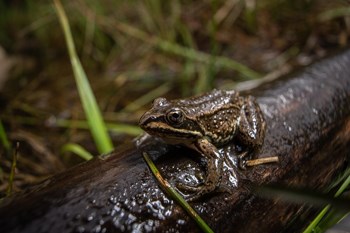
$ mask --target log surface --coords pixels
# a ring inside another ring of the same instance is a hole
[[[215,232],[298,232],[308,223],[305,219],[314,213],[308,205],[288,203],[277,198],[262,198],[250,190],[251,185],[280,184],[291,187],[303,187],[314,190],[324,190],[348,166],[350,146],[350,49],[314,64],[299,72],[252,90],[250,94],[256,97],[265,117],[267,130],[263,147],[257,157],[279,156],[281,163],[261,165],[243,170],[238,169],[236,156],[240,148],[234,141],[221,149],[224,162],[224,174],[219,191],[191,204]],[[200,230],[184,211],[161,191],[141,156],[141,151],[146,151],[152,156],[163,175],[172,183],[181,182],[195,184],[201,181],[205,175],[202,164],[195,152],[185,148],[168,146],[158,141],[151,141],[139,150],[132,144],[120,146],[110,154],[101,156],[56,175],[27,191],[3,201],[0,207],[0,232],[126,232],[199,232]]]

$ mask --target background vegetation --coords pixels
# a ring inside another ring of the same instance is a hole
[[[348,47],[350,31],[350,6],[348,1],[342,0],[259,0],[241,0],[169,1],[153,0],[137,1],[99,0],[78,0],[74,1],[62,1],[68,16],[79,57],[89,79],[115,147],[141,133],[137,125],[138,119],[153,99],[159,96],[174,98],[191,95],[215,88],[231,89],[245,89],[263,80],[275,78],[337,51]],[[73,75],[63,33],[51,1],[0,1],[0,8],[0,117],[1,151],[0,176],[0,196],[5,196],[9,186],[9,180],[13,180],[12,186],[14,191],[20,190],[68,167],[83,161],[82,157],[72,156],[72,151],[78,153],[81,148],[95,155],[99,154],[91,136]],[[17,156],[17,167],[12,166],[13,154]],[[15,142],[19,145],[15,151]],[[11,171],[16,171],[12,178]]]

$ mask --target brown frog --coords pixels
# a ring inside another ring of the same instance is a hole
[[[265,122],[261,111],[254,98],[250,96],[244,97],[233,91],[213,90],[213,91],[197,96],[184,99],[168,100],[164,98],[158,98],[154,100],[152,108],[141,117],[139,124],[148,134],[162,138],[166,143],[183,145],[191,148],[197,151],[205,158],[207,165],[207,175],[204,183],[196,186],[191,186],[183,184],[178,184],[178,187],[182,190],[193,192],[185,199],[192,200],[196,200],[204,195],[213,191],[219,186],[221,179],[223,167],[223,160],[217,148],[224,145],[233,139],[241,144],[245,149],[239,156],[239,166],[245,168],[245,159],[256,152],[261,146],[264,140],[265,128]]]

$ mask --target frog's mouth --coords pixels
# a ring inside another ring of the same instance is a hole
[[[192,140],[200,138],[202,136],[201,132],[196,131],[192,130],[188,130],[177,128],[172,127],[167,124],[160,122],[151,122],[146,125],[144,125],[143,129],[149,134],[163,138],[172,139]]]

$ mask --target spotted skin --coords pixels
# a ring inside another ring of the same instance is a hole
[[[186,197],[189,200],[196,200],[206,194],[214,191],[219,185],[222,177],[223,163],[218,148],[233,140],[241,144],[245,149],[239,157],[239,167],[245,168],[245,158],[254,154],[261,148],[264,139],[265,129],[265,122],[261,111],[258,105],[252,96],[243,97],[234,91],[213,90],[213,91],[197,96],[184,99],[170,100],[163,98],[158,98],[154,100],[152,108],[141,117],[139,124],[148,134],[162,138],[166,142],[172,144],[180,144],[196,150],[202,156],[206,159],[207,165],[206,170],[207,176],[203,183],[196,186],[190,186],[183,184],[178,185],[179,189],[192,193]]]

